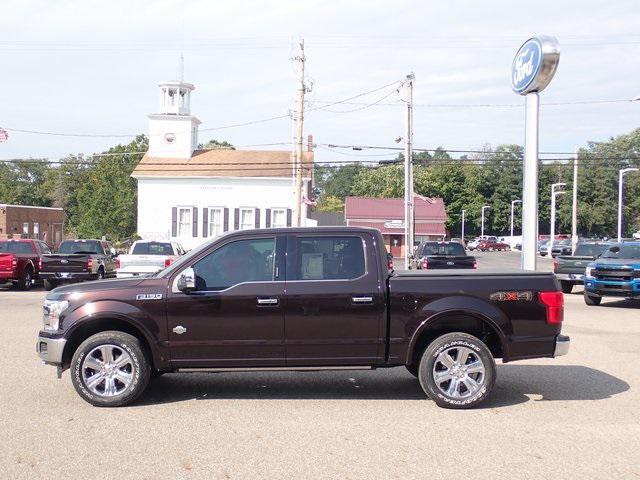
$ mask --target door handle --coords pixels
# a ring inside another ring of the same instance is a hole
[[[357,297],[352,297],[352,302],[356,304],[369,304],[373,303],[373,297],[371,296],[355,296]]]
[[[257,300],[257,304],[263,306],[275,306],[279,304],[279,299],[277,298],[258,298]]]

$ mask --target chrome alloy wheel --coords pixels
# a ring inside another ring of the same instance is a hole
[[[465,347],[455,346],[442,351],[437,357],[433,367],[433,379],[439,390],[446,395],[453,398],[464,399],[472,396],[479,391],[485,380],[485,367],[479,355],[472,349]]]
[[[84,384],[92,393],[102,397],[112,397],[121,393],[127,389],[131,383],[134,377],[135,369],[133,361],[129,353],[121,347],[110,344],[106,344],[94,348],[88,353],[82,363],[82,379]]]

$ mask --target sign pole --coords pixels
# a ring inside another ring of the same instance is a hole
[[[525,153],[523,169],[522,238],[522,245],[521,268],[525,270],[536,270],[537,262],[538,216],[538,152],[539,130],[539,96],[537,92],[530,92],[525,97],[526,102],[525,125]]]

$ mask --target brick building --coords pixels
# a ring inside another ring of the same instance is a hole
[[[57,208],[0,204],[0,240],[15,238],[27,238],[40,239],[51,246],[55,246],[62,241],[64,232],[63,224],[64,222],[64,214],[63,209]]]
[[[345,197],[345,217],[347,226],[356,226],[371,227],[379,229],[383,235],[386,248],[395,257],[400,257],[404,255],[405,242],[404,235],[404,200],[400,198]],[[414,199],[414,221],[415,229],[414,238],[416,242],[431,240],[443,240],[446,235],[445,223],[447,218],[444,202],[442,198],[428,198],[416,195]]]

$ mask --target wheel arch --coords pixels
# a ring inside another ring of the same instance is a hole
[[[503,358],[508,356],[504,332],[491,318],[479,312],[461,309],[453,309],[437,313],[424,320],[411,338],[405,361],[407,366],[414,364],[419,360],[419,356],[430,343],[438,337],[447,333],[460,332],[469,334],[484,342],[491,352],[494,358]]]
[[[93,318],[86,318],[76,323],[74,327],[68,334],[62,358],[63,368],[67,368],[71,364],[71,360],[76,350],[83,341],[95,334],[106,331],[119,331],[130,334],[140,340],[143,349],[150,362],[153,369],[158,369],[162,362],[163,358],[156,350],[151,347],[152,341],[149,333],[139,326],[133,324],[128,318],[115,314],[102,316]]]

